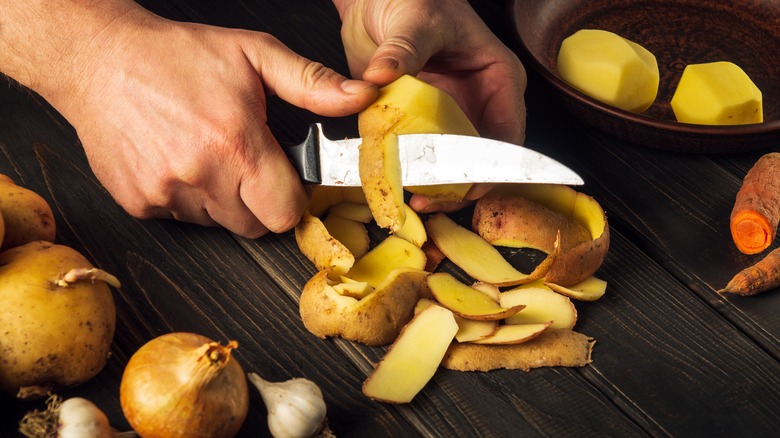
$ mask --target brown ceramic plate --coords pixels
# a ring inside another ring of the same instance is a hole
[[[509,19],[516,42],[516,51],[526,67],[537,71],[559,94],[565,107],[584,122],[620,138],[646,146],[675,151],[702,153],[722,153],[752,150],[780,145],[780,1],[721,0],[510,0],[508,4]],[[642,45],[657,57],[661,78],[658,96],[652,107],[642,114],[634,114],[597,101],[575,90],[558,77],[556,65],[559,47],[564,38],[583,28],[594,28],[611,31]],[[764,123],[738,126],[711,126],[677,123],[669,103],[684,68],[687,64],[728,60],[742,67],[763,93]]]

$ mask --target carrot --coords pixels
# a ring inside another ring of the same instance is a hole
[[[757,161],[745,176],[741,187],[737,194],[735,202],[730,219],[730,229],[734,242],[739,250],[746,254],[758,254],[771,245],[775,237],[777,227],[780,220],[780,153],[774,152],[764,155]]]
[[[724,288],[718,291],[720,293],[728,293],[746,296],[750,296],[776,288],[780,286],[780,247],[772,251],[760,261],[736,274]]]

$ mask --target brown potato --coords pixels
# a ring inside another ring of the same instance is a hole
[[[561,252],[545,276],[545,282],[567,287],[578,284],[592,276],[601,265],[608,251],[609,245],[609,227],[605,213],[594,199],[567,186],[544,184],[514,184],[500,187],[478,201],[474,212],[473,225],[476,233],[495,245],[502,245],[514,247],[529,247],[528,236],[550,235],[560,229],[562,235]],[[578,228],[559,218],[546,227],[544,220],[534,219],[530,230],[516,224],[514,218],[530,215],[547,215],[550,210],[558,215],[568,217],[587,231],[589,238],[584,240],[579,231],[570,231]],[[516,210],[529,207],[534,203],[544,208],[534,207],[530,213]],[[560,228],[563,224],[569,236],[564,243],[564,229]],[[517,202],[515,198],[524,198],[530,202]]]
[[[53,213],[47,201],[38,194],[28,189],[15,184],[8,177],[0,179],[0,213],[3,217],[5,228],[4,235],[0,251],[38,240],[54,242],[56,231],[56,226]]]
[[[536,249],[549,253],[553,251],[556,234],[560,232],[560,247],[562,253],[582,243],[592,239],[588,230],[571,216],[558,213],[542,205],[522,197],[514,196],[504,196],[494,192],[483,197],[477,201],[473,218],[472,227],[486,240],[495,245],[530,248]]]
[[[106,364],[115,328],[115,304],[106,280],[115,287],[119,287],[118,281],[111,275],[96,269],[78,252],[68,247],[42,241],[35,241],[11,249],[0,254],[0,310],[0,323],[3,333],[0,337],[0,390],[22,399],[42,397],[54,389],[78,385],[94,377]]]

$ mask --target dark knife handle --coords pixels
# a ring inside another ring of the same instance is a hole
[[[303,182],[314,184],[322,183],[320,167],[320,135],[321,133],[319,124],[310,124],[307,135],[304,141],[297,145],[283,147],[283,149],[300,176]]]

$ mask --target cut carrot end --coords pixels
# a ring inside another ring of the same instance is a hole
[[[774,238],[774,232],[773,228],[766,219],[762,216],[753,213],[737,215],[731,223],[731,230],[734,243],[741,252],[747,254],[756,254],[761,252],[765,249],[770,246]]]

